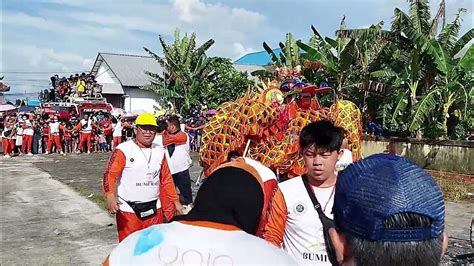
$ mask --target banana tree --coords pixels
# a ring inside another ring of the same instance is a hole
[[[314,63],[319,67],[313,71],[321,75],[315,75],[315,81],[320,82],[324,81],[334,85],[335,85],[337,94],[342,94],[352,70],[353,64],[356,60],[357,56],[356,40],[339,37],[335,40],[328,37],[323,38],[316,29],[312,26],[313,35],[307,45],[301,41],[296,42],[299,48],[305,52],[300,56],[306,65],[311,65]],[[345,18],[343,17],[340,24],[340,30],[344,30],[346,28],[345,23]]]
[[[160,56],[145,47],[144,50],[150,54],[164,69],[164,73],[152,73],[147,71],[146,74],[151,78],[151,85],[144,88],[156,91],[158,96],[162,97],[165,102],[169,101],[174,102],[176,107],[182,112],[188,110],[194,104],[200,100],[196,92],[209,77],[211,73],[210,65],[212,60],[208,58],[205,53],[214,43],[214,40],[210,39],[200,46],[196,47],[196,36],[193,32],[190,37],[186,34],[181,39],[179,30],[175,30],[174,41],[172,44],[166,44],[161,35],[158,37],[165,56]]]
[[[271,57],[273,62],[278,66],[285,66],[293,68],[300,64],[300,56],[299,49],[296,43],[295,39],[291,33],[287,33],[285,43],[280,42],[279,45],[281,51],[278,56],[271,47],[265,42],[263,42],[263,46],[265,50]]]

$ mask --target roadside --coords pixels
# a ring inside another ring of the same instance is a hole
[[[33,204],[44,205],[54,200],[49,199],[42,191],[55,190],[61,191],[65,190],[69,191],[67,195],[74,194],[74,199],[80,202],[72,207],[75,212],[80,212],[86,209],[93,210],[95,216],[101,217],[102,222],[90,224],[86,217],[78,216],[89,223],[87,232],[97,230],[101,233],[93,233],[94,242],[106,241],[106,248],[110,251],[116,240],[115,222],[113,218],[94,204],[84,199],[85,197],[98,204],[101,208],[105,210],[105,202],[102,193],[102,174],[110,154],[94,153],[96,154],[72,154],[65,157],[55,154],[46,156],[42,155],[27,157],[14,158],[7,160],[2,160],[2,167],[11,177],[4,178],[2,173],[2,182],[5,187],[2,192],[2,210],[5,200],[5,191],[9,186],[12,192],[16,190],[15,184],[9,184],[15,180],[14,176],[27,176],[32,179],[30,185],[37,179],[41,180],[36,188],[40,188],[33,197],[39,201]],[[473,249],[470,245],[470,229],[471,221],[474,215],[474,204],[471,200],[458,203],[446,202],[446,226],[450,239],[449,249],[443,261],[448,262],[461,254],[472,253]],[[193,182],[193,196],[199,188],[194,184],[202,169],[198,165],[198,154],[194,152],[192,156],[195,163],[190,171]],[[76,215],[65,217],[59,217],[57,222],[51,217],[46,220],[51,224],[68,222],[72,227],[76,222]],[[98,262],[108,253],[93,248],[93,252]],[[48,239],[44,243],[52,242],[52,245],[63,246],[59,243],[55,244],[57,236],[47,235]],[[45,180],[60,188],[43,190]],[[58,180],[74,189],[75,193],[59,182],[50,179],[50,177]],[[23,233],[23,240],[17,243],[28,242],[27,233]],[[80,235],[76,234],[77,238],[76,242],[81,243]],[[84,233],[82,237],[87,238],[88,234]],[[9,195],[11,203],[14,196]],[[17,209],[22,209],[21,205],[17,205]],[[68,257],[67,253],[63,252],[63,256]],[[34,231],[30,237],[35,238]],[[27,190],[32,192],[32,186]],[[6,223],[2,219],[2,225]],[[6,261],[2,257],[2,263]],[[61,203],[65,200],[63,196]],[[83,239],[82,241],[92,241]],[[39,250],[44,249],[39,246]],[[49,231],[54,231],[54,228]]]
[[[114,220],[95,204],[80,195],[64,184],[51,178],[49,174],[32,165],[36,162],[46,160],[49,164],[54,164],[54,160],[41,156],[25,157],[10,159],[0,159],[2,172],[1,177],[1,244],[0,265],[69,265],[88,264],[97,265],[101,263],[114,247],[117,241]]]

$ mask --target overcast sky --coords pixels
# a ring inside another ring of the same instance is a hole
[[[59,75],[68,76],[73,73],[90,70],[98,52],[107,52],[145,55],[142,46],[147,47],[156,52],[161,53],[158,38],[158,33],[170,41],[176,28],[188,33],[195,32],[199,43],[212,38],[216,41],[208,54],[228,57],[234,60],[249,52],[262,50],[262,42],[265,41],[273,47],[277,47],[279,41],[283,41],[287,32],[292,32],[298,39],[307,40],[311,34],[310,27],[312,23],[323,35],[333,37],[342,16],[346,15],[346,21],[349,28],[362,28],[383,20],[386,28],[390,28],[390,23],[395,6],[407,11],[408,3],[403,0],[310,0],[303,1],[292,0],[232,0],[228,1],[180,0],[146,1],[132,0],[128,1],[116,0],[2,0],[1,32],[2,48],[0,71],[12,88],[12,92],[37,91],[43,86],[48,85],[48,78],[55,72],[64,72]],[[473,27],[472,0],[447,0],[447,21],[451,21],[458,8],[463,7],[468,9],[464,17],[462,33]],[[432,13],[436,12],[439,1],[431,1]]]

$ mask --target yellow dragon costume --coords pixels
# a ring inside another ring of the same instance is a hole
[[[201,161],[204,167],[204,172],[206,176],[227,159],[228,153],[234,150],[243,153],[249,142],[248,152],[246,156],[261,162],[266,166],[282,174],[286,174],[290,177],[301,175],[305,172],[304,164],[298,150],[298,137],[301,129],[311,122],[321,120],[330,120],[345,130],[354,161],[361,159],[361,145],[362,135],[360,111],[355,104],[349,101],[336,99],[330,108],[320,106],[315,96],[317,94],[329,91],[331,88],[320,88],[302,83],[294,77],[299,77],[300,69],[289,70],[285,68],[283,72],[284,77],[279,76],[279,80],[283,80],[282,85],[276,80],[263,83],[263,87],[256,90],[250,90],[242,97],[232,102],[227,102],[218,107],[215,115],[205,126],[203,131],[201,151]]]

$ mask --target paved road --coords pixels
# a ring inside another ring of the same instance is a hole
[[[93,202],[81,196],[66,185],[56,180],[52,179],[50,175],[34,166],[33,163],[44,158],[37,156],[17,158],[6,160],[2,158],[0,162],[1,168],[1,244],[0,265],[73,265],[86,264],[99,265],[116,244],[116,233],[113,219]]]
[[[57,155],[25,157],[6,159],[0,158],[1,170],[1,235],[2,239],[1,248],[0,265],[25,264],[97,264],[110,252],[116,242],[116,231],[114,219],[86,197],[100,203],[102,192],[102,173],[109,154],[75,154],[64,157]],[[469,246],[469,227],[474,214],[474,203],[446,203],[446,227],[451,240],[446,261],[455,255],[474,251]],[[201,170],[196,162],[190,171],[193,181],[197,178]],[[193,154],[194,161],[197,162],[197,154]],[[193,186],[194,194],[199,187]]]

